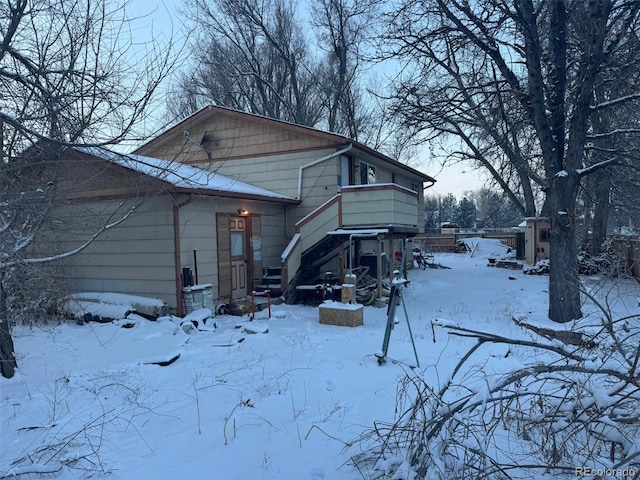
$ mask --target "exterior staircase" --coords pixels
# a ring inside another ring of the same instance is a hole
[[[342,191],[296,223],[296,232],[281,257],[280,277],[281,285],[280,293],[286,296],[288,302],[295,297],[295,286],[318,277],[321,273],[321,267],[337,254],[337,247],[349,237],[349,232],[359,236],[364,231],[375,229],[387,231],[391,235],[396,234],[414,236],[418,231],[418,224],[423,220],[418,205],[418,196],[416,192],[395,184],[376,184],[343,187]],[[342,239],[329,233],[341,230]]]
[[[281,270],[281,266],[270,266],[264,268],[261,280],[255,287],[255,292],[263,292],[269,289],[271,298],[277,297],[282,295],[282,289],[281,285],[282,281]]]

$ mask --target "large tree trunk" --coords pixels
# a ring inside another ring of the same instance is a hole
[[[12,378],[17,367],[17,363],[15,358],[13,341],[10,330],[10,326],[7,313],[6,294],[4,287],[3,280],[4,275],[0,272],[0,375],[6,378]]]
[[[9,324],[8,320],[4,319],[0,319],[0,375],[6,378],[10,378],[14,375],[17,364],[14,353],[14,349],[13,340],[11,336]]]
[[[551,237],[549,257],[550,266],[549,283],[549,318],[554,321],[562,323],[568,322],[582,317],[581,305],[580,286],[578,275],[578,260],[576,243],[575,206],[575,195],[578,179],[576,174],[563,177],[554,177],[547,193],[547,198],[551,223]]]
[[[608,172],[598,172],[596,179],[597,184],[594,190],[595,201],[591,240],[591,254],[595,256],[602,252],[602,246],[606,239],[607,235],[607,226],[609,222],[609,216],[611,208],[610,200],[611,192],[611,187]]]

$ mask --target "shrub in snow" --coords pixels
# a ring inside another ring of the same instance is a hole
[[[27,324],[31,325],[39,321],[46,322],[56,318],[56,314],[59,313],[62,298],[68,293],[67,284],[59,267],[49,265],[45,266],[40,265],[36,268],[27,264],[18,264],[5,271],[3,287],[7,293],[7,311],[10,321],[15,324]]]
[[[351,458],[361,472],[375,472],[368,478],[385,479],[495,479],[576,478],[576,466],[606,472],[606,478],[640,475],[640,313],[615,320],[608,309],[592,298],[600,311],[598,323],[582,324],[587,341],[564,343],[562,333],[580,333],[562,331],[555,335],[550,329],[527,330],[517,339],[450,325],[441,325],[452,335],[474,338],[477,342],[460,360],[449,379],[430,378],[408,370],[398,389],[395,423],[379,423],[359,439],[366,444],[366,451]],[[511,355],[523,360],[521,364],[502,360]],[[500,360],[490,364],[492,357]]]
[[[627,277],[630,275],[629,269],[626,264],[626,260],[617,249],[613,247],[610,239],[603,243],[600,254],[596,256],[591,256],[585,255],[581,257],[580,262],[581,273],[587,274],[598,273],[605,275],[612,278]]]
[[[601,274],[611,278],[629,277],[630,273],[623,256],[616,250],[610,247],[603,247],[603,252],[597,256],[581,255],[578,259],[578,271],[580,275],[586,275]],[[523,273],[528,274],[548,274],[550,269],[549,259],[537,261],[535,265],[523,265]]]

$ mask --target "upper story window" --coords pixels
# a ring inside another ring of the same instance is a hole
[[[360,161],[360,183],[364,185],[365,184],[373,184],[377,183],[376,167]]]

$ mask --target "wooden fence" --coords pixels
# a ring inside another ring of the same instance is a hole
[[[435,253],[458,253],[459,249],[458,242],[465,238],[478,237],[496,239],[514,249],[517,247],[517,238],[516,233],[497,233],[461,233],[420,235],[415,237],[413,241],[416,244],[422,245],[427,251]],[[612,239],[612,247],[624,258],[626,266],[633,277],[640,281],[640,237],[622,236],[614,236]]]
[[[421,244],[427,251],[435,253],[456,253],[459,251],[458,242],[466,238],[472,238],[479,237],[484,238],[497,239],[506,245],[515,249],[517,244],[517,239],[515,231],[514,233],[457,233],[447,234],[423,235],[414,237],[413,244]]]
[[[626,263],[626,266],[634,278],[640,280],[640,237],[622,236],[614,236],[612,239],[612,246],[624,259]]]

